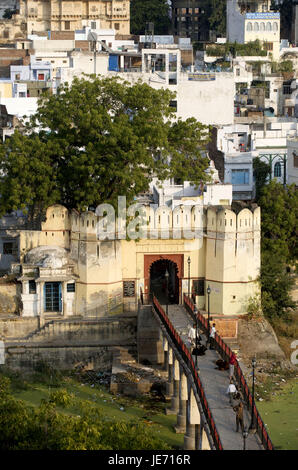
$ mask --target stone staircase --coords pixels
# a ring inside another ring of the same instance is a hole
[[[10,343],[45,343],[49,344],[66,343],[79,343],[107,342],[117,344],[131,344],[135,343],[135,337],[136,321],[135,317],[128,315],[122,317],[103,318],[95,320],[83,319],[80,317],[68,319],[59,318],[51,319],[49,318],[43,326],[23,337],[11,337],[6,341]]]

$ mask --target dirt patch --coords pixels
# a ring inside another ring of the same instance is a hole
[[[279,362],[285,361],[285,355],[278,343],[277,337],[272,327],[265,318],[254,320],[240,319],[238,325],[238,341],[241,352],[241,356],[249,360],[254,356],[258,359],[267,359]]]

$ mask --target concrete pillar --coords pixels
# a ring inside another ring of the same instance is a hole
[[[179,410],[179,382],[180,376],[179,367],[179,363],[176,357],[174,357],[173,360],[173,367],[172,371],[173,375],[173,394],[171,402],[171,408],[166,410],[166,414],[177,414]]]
[[[65,280],[62,284],[62,316],[66,317],[68,313],[67,310],[67,283]]]
[[[22,290],[23,294],[29,294],[29,281],[23,281],[22,284]]]
[[[165,54],[165,69],[166,83],[169,84],[169,54],[167,51]]]
[[[40,296],[39,310],[38,315],[39,313],[39,327],[41,327],[43,326],[45,322],[44,315],[44,300],[45,302],[44,295],[44,284],[45,284],[42,280],[39,284],[39,298]]]
[[[120,57],[120,71],[124,71],[124,57],[122,54]]]
[[[206,433],[204,428],[202,426],[201,433],[201,444],[200,446],[201,450],[211,450],[210,444]]]
[[[189,392],[189,396],[187,404],[186,432],[184,438],[184,450],[194,450],[198,449],[199,445],[198,439],[201,420],[200,414],[196,400],[192,388],[190,388]]]
[[[163,366],[164,364],[164,370],[168,370],[168,341],[166,337],[164,335],[163,340],[163,345],[164,357],[164,361]]]
[[[166,384],[166,394],[168,398],[172,397],[173,393],[173,351],[170,346],[168,350],[168,380]]]
[[[187,380],[186,376],[182,367],[180,367],[180,371],[179,392],[179,411],[177,417],[177,423],[175,429],[177,434],[178,433],[185,433],[186,431],[186,426],[187,404],[188,393],[187,388]]]

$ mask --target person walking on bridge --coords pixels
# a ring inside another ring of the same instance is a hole
[[[236,364],[237,358],[236,360],[236,356],[234,352],[233,351],[229,361],[229,373],[230,379],[233,378],[234,378],[234,369]]]
[[[216,326],[214,322],[213,325],[211,329],[210,336],[210,345],[209,349],[214,349],[215,338],[216,330]]]
[[[191,346],[195,346],[196,334],[196,325],[194,322],[193,326],[190,327],[188,333],[188,339],[190,343]]]
[[[232,377],[230,380],[230,383],[226,392],[229,396],[229,401],[232,406],[232,399],[237,392],[237,389],[234,383]]]
[[[233,409],[236,414],[236,432],[240,431],[239,430],[239,426],[240,426],[243,433],[244,428],[244,423],[243,408],[243,404],[241,400],[238,405],[233,407]]]

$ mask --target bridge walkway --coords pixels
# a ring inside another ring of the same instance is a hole
[[[229,403],[229,399],[226,393],[229,383],[229,371],[219,371],[216,367],[215,363],[220,357],[217,351],[208,349],[204,356],[198,356],[197,361],[199,370],[199,374],[211,412],[213,416],[224,450],[243,450],[243,438],[241,430],[237,433],[236,430],[236,420],[235,413]],[[193,321],[183,306],[179,305],[168,305],[168,317],[186,345],[190,348],[190,344],[188,340],[188,327],[192,325]],[[265,450],[257,434],[249,434],[246,440],[246,450]],[[245,409],[244,424],[248,428],[250,424],[250,418],[249,413]],[[203,344],[206,344],[206,336],[201,334]],[[166,310],[166,305],[161,306]]]

